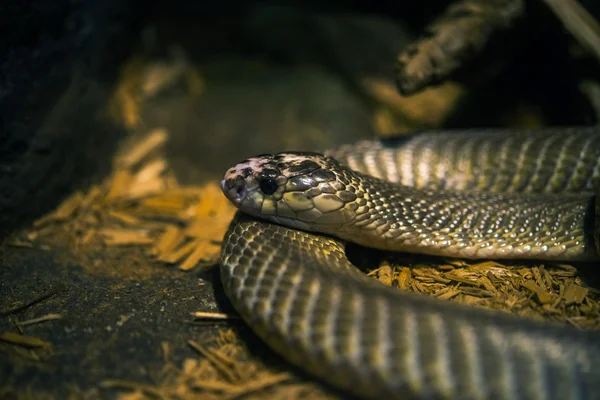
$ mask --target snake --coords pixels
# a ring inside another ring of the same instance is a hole
[[[540,321],[504,312],[452,302],[387,286],[361,272],[346,256],[349,244],[388,251],[463,259],[545,260],[549,262],[594,263],[600,259],[597,245],[599,208],[595,191],[600,187],[600,127],[584,126],[517,130],[500,128],[427,131],[391,138],[363,140],[320,152],[284,152],[254,156],[236,164],[226,172],[221,183],[222,192],[238,210],[222,242],[220,273],[224,291],[241,317],[264,342],[291,364],[348,395],[370,399],[600,399],[600,332]]]

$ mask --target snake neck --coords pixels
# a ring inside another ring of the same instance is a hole
[[[421,189],[388,182],[344,168],[343,174],[356,195],[356,200],[346,205],[342,211],[345,215],[346,224],[328,233],[365,246],[387,250],[476,259],[481,258],[524,258],[567,260],[583,260],[598,259],[593,242],[594,207],[592,194],[547,195],[533,194],[508,194]]]

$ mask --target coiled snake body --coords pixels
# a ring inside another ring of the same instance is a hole
[[[253,157],[229,169],[221,185],[226,195],[240,210],[225,236],[221,260],[221,276],[226,293],[240,314],[259,336],[287,360],[330,383],[365,398],[438,399],[600,399],[600,334],[518,318],[507,314],[458,305],[385,287],[357,270],[345,257],[345,241],[383,249],[465,258],[525,258],[573,261],[600,259],[594,243],[596,206],[594,188],[600,187],[600,128],[556,128],[536,131],[428,132],[396,140],[366,141],[332,150],[325,156],[309,153],[285,153]]]

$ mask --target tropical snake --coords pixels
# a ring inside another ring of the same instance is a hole
[[[357,270],[345,256],[345,242],[387,250],[474,259],[540,259],[573,262],[598,260],[595,188],[600,188],[600,128],[579,127],[524,131],[500,130],[425,132],[393,140],[364,141],[319,154],[290,152],[252,157],[227,170],[221,185],[225,194],[240,210],[226,233],[221,258],[221,277],[226,293],[247,324],[268,344],[290,362],[329,383],[361,397],[377,399],[600,399],[600,334],[461,305],[384,286]]]

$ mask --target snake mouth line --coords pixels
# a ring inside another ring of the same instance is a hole
[[[292,228],[298,229],[306,231],[310,231],[310,227],[308,223],[294,218],[278,216],[261,216],[261,218],[274,223]]]

